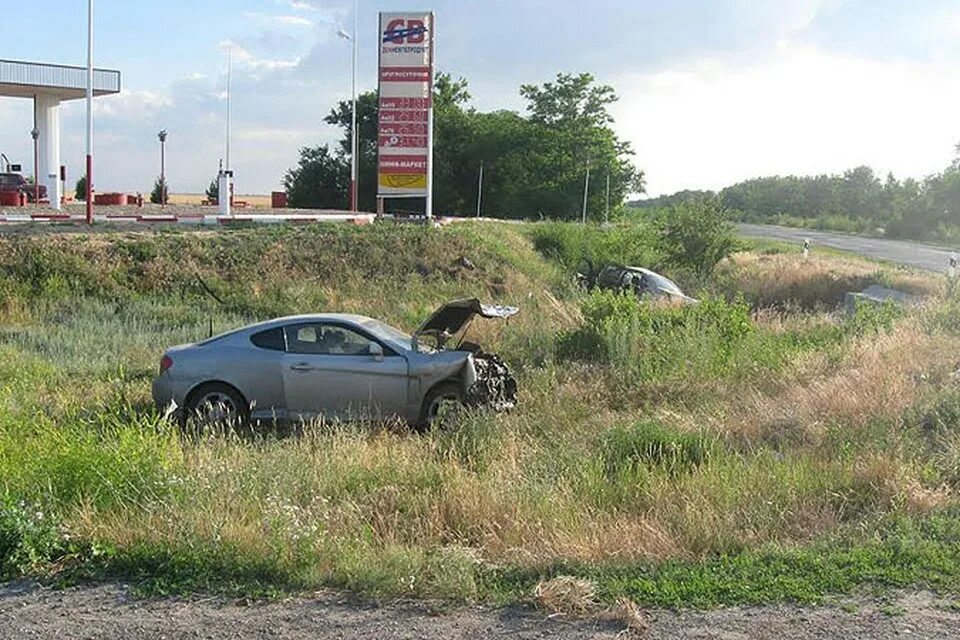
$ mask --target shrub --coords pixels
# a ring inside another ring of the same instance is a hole
[[[853,314],[848,318],[844,328],[849,335],[866,335],[875,333],[892,331],[894,324],[903,314],[903,309],[891,301],[887,301],[882,304],[866,303],[857,303]]]
[[[79,201],[85,201],[86,197],[86,176],[84,175],[79,178],[76,182],[75,187],[75,199]]]
[[[25,573],[34,571],[43,565],[64,555],[68,549],[68,540],[61,532],[56,520],[41,509],[39,505],[17,502],[8,498],[0,504],[0,576],[7,578],[15,577]]]
[[[168,186],[164,179],[158,178],[155,182],[153,189],[150,196],[150,202],[156,204],[164,203],[165,204],[169,202],[169,197]]]
[[[933,327],[952,335],[960,335],[960,287],[957,286],[957,280],[951,281],[949,294],[946,300],[937,310],[933,316]]]
[[[205,192],[207,199],[212,202],[219,202],[219,186],[218,179],[214,178],[210,183]]]
[[[584,298],[581,308],[585,322],[579,329],[559,335],[557,344],[558,356],[562,359],[573,359],[613,364],[623,374],[649,380],[673,377],[694,372],[705,375],[722,373],[738,345],[753,331],[748,307],[740,298],[732,303],[718,298],[706,298],[696,305],[677,306],[642,300],[631,294],[606,291],[595,291]]]
[[[601,439],[600,450],[607,475],[615,475],[636,470],[638,466],[655,467],[662,469],[672,474],[692,470],[707,462],[711,452],[711,443],[700,434],[682,434],[674,432],[655,422],[649,421],[627,426],[616,427],[605,434]]]
[[[701,279],[710,274],[719,262],[733,253],[738,249],[734,227],[730,220],[730,214],[715,201],[706,200],[682,204],[665,210],[659,214],[662,247],[667,263],[675,267],[688,270]]]
[[[661,260],[655,234],[648,224],[636,224],[606,227],[567,223],[541,223],[532,226],[530,233],[535,249],[542,255],[557,262],[572,275],[573,270],[585,266],[584,261],[589,261],[595,268],[612,263],[642,266],[658,266]]]

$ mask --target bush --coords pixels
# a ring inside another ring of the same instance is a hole
[[[688,270],[699,278],[709,275],[720,261],[732,254],[738,249],[734,227],[730,220],[730,214],[715,201],[706,200],[686,203],[664,210],[659,214],[662,249],[668,264],[677,268]]]
[[[944,304],[938,308],[933,317],[933,324],[935,328],[952,335],[960,335],[960,288],[955,280],[951,282],[949,294]]]
[[[219,183],[217,178],[214,178],[209,185],[206,190],[205,194],[208,200],[212,202],[219,202]]]
[[[79,201],[86,201],[86,176],[84,175],[79,178],[76,182],[75,187],[75,199]]]
[[[150,196],[150,202],[156,204],[164,203],[165,204],[169,202],[168,186],[164,179],[158,178],[155,182],[153,189]]]
[[[711,444],[703,436],[696,434],[680,434],[669,430],[657,422],[647,421],[624,427],[617,427],[606,433],[601,439],[600,450],[606,472],[610,476],[633,472],[640,466],[660,468],[672,474],[688,471],[698,467],[707,461],[711,452]]]
[[[572,275],[573,270],[586,266],[583,261],[589,261],[594,268],[611,263],[651,267],[657,267],[661,261],[656,235],[651,227],[645,224],[635,224],[602,228],[597,226],[555,222],[534,224],[530,233],[535,248],[541,255],[558,263]]]
[[[650,380],[667,378],[694,373],[705,375],[722,374],[737,348],[753,330],[748,307],[741,298],[731,303],[719,298],[706,298],[696,305],[677,306],[642,300],[631,294],[606,291],[594,291],[584,299],[581,308],[584,318],[583,326],[558,337],[558,356],[562,359],[573,359],[613,364],[624,374]]]
[[[68,549],[68,540],[61,532],[56,520],[48,514],[43,512],[39,505],[33,505],[22,501],[18,503],[8,498],[0,504],[0,577],[11,578],[37,570],[41,566],[66,554]]]
[[[856,304],[854,313],[848,319],[844,326],[845,332],[849,335],[855,335],[859,336],[882,332],[889,333],[893,328],[894,324],[904,313],[903,309],[891,301],[887,301],[882,304],[868,303],[861,302]]]

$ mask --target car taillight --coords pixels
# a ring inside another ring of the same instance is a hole
[[[173,360],[169,356],[165,354],[161,359],[159,373],[162,374],[173,366]]]

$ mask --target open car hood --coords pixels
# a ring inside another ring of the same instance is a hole
[[[414,338],[418,341],[426,335],[437,339],[438,344],[442,344],[448,338],[463,331],[476,315],[485,318],[507,318],[518,313],[519,308],[496,305],[483,305],[477,298],[450,301],[435,311],[417,330],[414,334]]]

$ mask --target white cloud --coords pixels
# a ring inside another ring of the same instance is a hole
[[[278,59],[259,57],[255,55],[237,42],[227,39],[218,43],[218,48],[231,54],[233,62],[236,65],[257,71],[274,71],[294,68],[299,64],[302,58],[298,56],[290,59]]]
[[[862,164],[873,166],[879,172],[894,171],[899,177],[921,177],[946,167],[960,135],[960,120],[955,113],[960,99],[960,63],[914,63],[881,61],[829,54],[818,50],[782,44],[768,59],[752,66],[733,66],[709,60],[653,74],[623,76],[614,82],[623,97],[613,109],[621,135],[632,142],[637,153],[637,164],[647,172],[648,192],[653,195],[689,188],[721,188],[740,180],[761,175],[836,172]]]
[[[300,0],[277,0],[278,4],[286,5],[295,10],[309,12],[319,11],[319,9],[308,2]]]
[[[118,94],[99,98],[93,102],[94,108],[94,115],[98,117],[106,117],[116,120],[139,121],[152,116],[158,112],[175,106],[172,98],[164,94],[148,91],[139,91],[123,90]]]
[[[310,19],[302,16],[294,15],[276,15],[260,13],[261,12],[246,11],[243,15],[249,19],[268,26],[305,27],[310,27],[314,26],[314,22]]]

